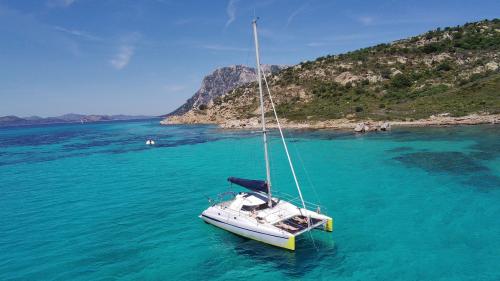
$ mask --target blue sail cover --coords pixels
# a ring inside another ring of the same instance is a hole
[[[230,182],[241,186],[256,192],[262,192],[267,193],[268,191],[268,187],[266,182],[262,180],[254,180],[237,178],[233,177],[229,177],[228,180]]]

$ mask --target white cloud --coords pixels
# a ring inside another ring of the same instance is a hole
[[[120,70],[127,66],[129,63],[134,53],[134,46],[124,45],[120,47],[118,52],[113,59],[110,60],[110,64],[115,68],[119,70]]]
[[[172,93],[176,93],[184,90],[187,88],[183,85],[179,85],[176,84],[172,85],[165,85],[164,88],[167,92]]]
[[[135,46],[137,42],[140,38],[141,34],[137,32],[132,32],[122,36],[118,50],[114,57],[109,61],[112,66],[118,70],[125,68],[129,63],[131,59],[135,52]]]
[[[381,18],[376,16],[364,15],[349,15],[353,20],[366,26],[373,26],[396,25],[421,24],[442,24],[443,21],[450,20],[449,18],[429,17],[428,15],[419,17],[417,16],[412,16],[410,17],[402,15],[394,15],[394,17]]]
[[[52,7],[68,7],[75,3],[77,1],[75,0],[48,0],[47,2],[47,6]]]
[[[77,30],[69,29],[62,27],[58,26],[54,26],[54,29],[61,32],[68,34],[85,39],[93,41],[98,41],[102,40],[102,39],[89,33],[82,31]]]
[[[239,1],[237,0],[229,0],[226,10],[227,16],[228,14],[228,19],[225,26],[227,28],[236,18],[236,3]]]
[[[374,21],[373,17],[367,16],[361,16],[356,19],[364,25],[371,25]]]
[[[189,18],[182,18],[184,19],[179,19],[175,21],[174,22],[175,25],[177,25],[181,26],[189,24],[193,22],[193,19]]]
[[[317,41],[313,41],[306,44],[306,46],[311,47],[321,47],[339,45],[347,43],[360,42],[366,42],[379,41],[376,39],[385,38],[389,38],[393,37],[399,33],[391,31],[383,31],[381,32],[359,33],[346,34],[342,35],[337,35],[333,37],[326,37],[318,38]]]
[[[304,4],[292,12],[287,19],[287,22],[286,27],[288,27],[292,22],[296,16],[305,10],[308,5],[308,3],[306,3]]]
[[[217,51],[234,51],[245,52],[249,50],[248,48],[244,48],[240,47],[228,46],[215,44],[213,45],[205,45],[201,46],[201,48]]]
[[[327,44],[323,42],[309,42],[311,43],[307,43],[306,46],[311,47],[319,47],[324,46]]]

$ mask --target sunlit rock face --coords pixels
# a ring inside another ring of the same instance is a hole
[[[176,116],[183,115],[193,109],[200,109],[207,105],[215,98],[225,94],[237,87],[256,80],[256,69],[242,65],[235,65],[231,66],[219,68],[204,78],[200,88],[196,93],[181,106],[167,115],[170,116]],[[263,69],[265,73],[274,73],[284,68],[284,66],[274,65],[263,65]]]

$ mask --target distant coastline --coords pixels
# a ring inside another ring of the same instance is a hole
[[[61,116],[53,117],[37,117],[39,116],[24,117],[12,116],[14,115],[0,117],[0,127],[13,127],[22,126],[45,125],[55,124],[92,123],[102,122],[123,121],[143,120],[148,119],[155,119],[160,117],[154,116],[144,116],[122,115],[94,115],[72,114],[66,114]]]

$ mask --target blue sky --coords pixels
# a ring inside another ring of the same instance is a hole
[[[236,0],[187,1],[161,0],[0,0],[0,116],[12,114],[22,116],[36,115],[51,116],[72,112],[90,114],[165,114],[180,105],[198,89],[202,78],[217,67],[236,64],[254,65],[254,56],[252,48],[251,21],[256,13],[260,18],[259,25],[263,64],[294,64],[328,54],[338,53],[410,36],[438,27],[451,26],[482,19],[500,17],[500,1],[381,1],[259,0],[254,1]]]

